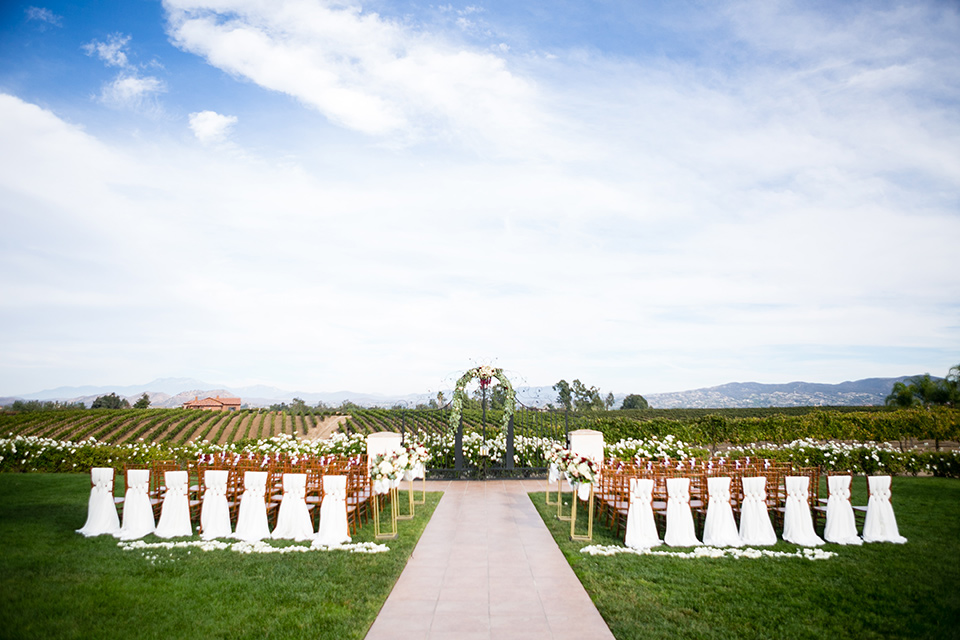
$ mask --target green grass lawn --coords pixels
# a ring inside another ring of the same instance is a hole
[[[112,537],[85,538],[75,532],[85,521],[90,484],[87,474],[0,474],[0,638],[227,638],[363,638],[395,583],[440,498],[440,493],[427,493],[427,505],[418,507],[415,520],[399,522],[400,540],[387,542],[392,551],[378,554],[350,554],[338,551],[285,554],[242,554],[231,551],[171,550],[121,550]],[[368,522],[352,541],[373,541],[373,524]],[[149,535],[144,541],[160,541]]]
[[[960,639],[960,479],[895,477],[892,484],[893,502],[900,532],[909,539],[907,544],[876,543],[855,547],[828,544],[821,548],[840,554],[828,560],[813,561],[797,558],[732,559],[684,559],[624,554],[597,558],[579,552],[587,543],[569,541],[569,523],[556,520],[556,507],[546,507],[543,493],[529,494],[587,592],[618,639],[652,638],[816,638],[820,639],[909,638]],[[593,544],[624,544],[603,526],[595,526]],[[854,504],[866,504],[865,483],[861,477],[855,485]],[[793,552],[798,547],[781,541],[772,550]]]

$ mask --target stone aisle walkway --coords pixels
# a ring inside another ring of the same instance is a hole
[[[574,639],[579,640],[610,639],[614,638],[557,546],[526,493],[545,489],[545,481],[428,482],[428,488],[445,492],[399,580],[369,632],[365,640],[427,639],[442,640]]]

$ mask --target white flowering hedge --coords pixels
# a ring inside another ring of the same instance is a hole
[[[204,442],[178,446],[141,442],[119,445],[101,443],[91,438],[78,442],[71,442],[31,436],[9,436],[0,440],[0,471],[25,472],[87,472],[94,466],[144,465],[157,460],[197,460],[200,455],[222,452],[265,455],[278,454],[318,457],[331,455],[354,456],[367,451],[364,435],[335,433],[330,439],[313,441],[301,440],[287,434],[253,442],[220,445]],[[889,444],[866,442],[855,443],[825,442],[803,439],[784,445],[752,444],[735,447],[719,454],[728,458],[753,457],[789,462],[799,466],[816,466],[829,471],[849,470],[858,473],[916,474],[921,473],[947,477],[960,477],[960,451],[901,450]],[[707,457],[708,452],[668,435],[662,438],[624,439],[606,446],[606,457],[626,460],[636,458],[682,460]],[[506,453],[506,436],[500,433],[484,441],[479,433],[466,433],[463,440],[465,464],[473,466],[490,466],[500,462]],[[517,436],[514,442],[514,464],[519,467],[546,468],[553,448],[564,443],[552,439]],[[429,468],[454,468],[454,436],[443,433],[422,434],[415,441],[430,452],[425,465]]]

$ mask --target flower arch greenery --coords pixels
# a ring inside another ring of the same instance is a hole
[[[466,371],[457,382],[454,391],[452,402],[452,409],[450,417],[450,426],[453,431],[457,431],[462,413],[464,399],[466,398],[465,388],[471,380],[478,378],[482,388],[488,386],[495,377],[505,390],[505,399],[502,422],[502,428],[506,430],[514,413],[515,407],[515,392],[509,380],[504,374],[502,368],[495,368],[488,365],[482,365]]]

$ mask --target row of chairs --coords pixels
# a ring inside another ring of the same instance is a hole
[[[634,525],[633,538],[640,523],[634,508],[639,502],[642,506],[644,535],[640,538],[651,544],[659,544],[658,522],[663,524],[665,542],[681,547],[700,543],[695,533],[694,516],[699,524],[704,543],[720,546],[737,546],[741,544],[775,544],[774,521],[781,530],[784,539],[805,546],[824,544],[816,532],[818,520],[825,517],[824,534],[828,541],[843,544],[861,544],[863,540],[906,542],[898,531],[889,498],[890,476],[869,477],[871,501],[866,507],[853,507],[850,503],[851,473],[828,475],[829,498],[819,498],[820,471],[816,468],[795,468],[790,465],[766,460],[728,460],[722,459],[668,463],[643,459],[627,462],[611,460],[605,462],[595,495],[598,511],[610,527],[630,538],[629,528]],[[863,514],[863,539],[858,536],[855,512]]]
[[[91,502],[87,520],[105,520],[80,529],[80,533],[110,529],[112,519],[117,519],[116,506],[123,506],[124,526],[118,534],[132,539],[146,534],[157,522],[157,536],[192,535],[192,523],[196,522],[203,537],[236,537],[258,539],[269,536],[307,539],[307,531],[322,530],[326,499],[331,493],[342,500],[345,535],[349,538],[369,517],[371,491],[365,456],[310,458],[277,456],[265,458],[228,455],[205,456],[194,464],[182,465],[172,462],[157,462],[146,468],[129,467],[124,470],[126,489],[124,497],[113,497],[113,469],[94,469],[91,474]],[[100,505],[108,492],[113,517],[101,506],[94,517],[95,495]],[[133,528],[126,527],[127,521],[141,523]],[[296,536],[289,535],[292,521]]]
[[[778,527],[782,527],[787,501],[786,476],[801,476],[809,479],[806,500],[811,510],[819,504],[820,471],[815,467],[794,468],[788,463],[750,458],[739,460],[716,459],[672,461],[652,460],[640,458],[628,461],[610,459],[604,463],[599,484],[595,491],[599,517],[604,518],[609,526],[619,533],[625,530],[630,501],[630,478],[652,479],[652,504],[654,512],[660,521],[665,521],[668,501],[667,480],[671,478],[689,478],[689,503],[693,515],[701,528],[705,523],[710,497],[708,487],[710,477],[727,477],[731,480],[727,492],[732,511],[739,518],[748,493],[743,478],[763,478],[763,501],[767,511],[773,516]],[[815,519],[820,512],[813,512]]]

